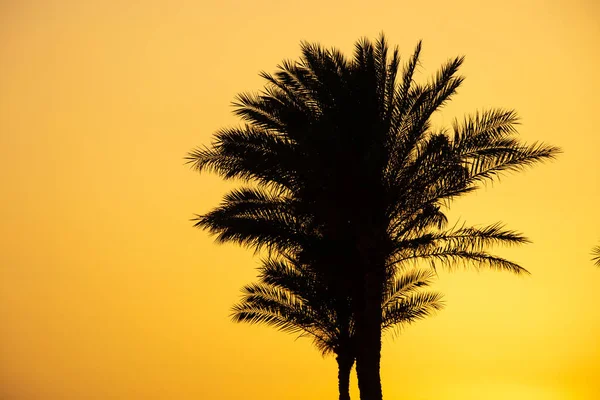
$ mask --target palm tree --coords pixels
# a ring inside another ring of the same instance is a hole
[[[361,400],[382,400],[379,366],[381,346],[382,304],[388,272],[407,260],[427,259],[449,265],[466,260],[519,274],[527,271],[518,265],[487,253],[486,246],[496,243],[525,243],[525,237],[498,226],[442,230],[446,225],[445,209],[453,198],[475,190],[480,184],[508,171],[518,171],[537,162],[554,158],[559,148],[537,143],[525,145],[516,138],[517,115],[513,110],[491,110],[478,113],[453,124],[451,130],[434,130],[429,117],[449,101],[464,80],[456,74],[464,59],[460,57],[448,61],[428,83],[418,84],[413,80],[421,49],[421,43],[401,70],[398,49],[388,57],[388,47],[383,35],[374,44],[367,40],[357,42],[353,59],[349,60],[335,49],[326,50],[318,45],[303,43],[300,62],[284,62],[274,75],[262,73],[268,84],[262,93],[239,95],[234,112],[245,120],[244,126],[217,131],[213,143],[189,153],[188,159],[198,171],[212,170],[226,179],[238,178],[257,185],[237,189],[226,195],[221,206],[209,213],[197,217],[196,226],[208,229],[220,242],[233,242],[268,251],[296,251],[315,267],[340,296],[350,297],[357,347],[356,364]]]
[[[592,261],[594,261],[595,265],[596,266],[600,267],[600,245],[593,248],[592,253],[593,256]]]
[[[356,357],[356,350],[354,340],[354,324],[352,317],[350,298],[340,299],[320,279],[316,272],[292,259],[286,260],[265,260],[260,271],[259,282],[243,287],[243,299],[233,307],[232,317],[235,322],[260,323],[276,327],[282,331],[295,333],[312,338],[315,345],[323,355],[335,354],[338,365],[338,378],[339,400],[350,400],[349,387],[350,373]],[[429,270],[414,269],[395,277],[391,276],[387,283],[382,306],[382,333],[425,317],[442,308],[441,295],[435,292],[425,292],[420,289],[432,283],[433,273]]]

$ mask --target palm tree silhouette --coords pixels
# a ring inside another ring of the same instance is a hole
[[[262,73],[268,84],[261,93],[239,95],[234,112],[246,122],[242,127],[219,130],[212,144],[195,150],[187,158],[198,171],[214,171],[226,179],[241,179],[257,185],[237,189],[226,195],[222,204],[210,213],[197,216],[196,225],[216,235],[219,242],[232,242],[273,252],[295,251],[321,273],[340,297],[350,297],[356,346],[356,364],[361,400],[381,400],[382,394],[379,373],[383,301],[387,274],[399,264],[410,260],[429,259],[435,264],[451,265],[465,261],[518,273],[527,272],[517,264],[487,253],[486,246],[497,243],[525,243],[525,237],[496,225],[482,228],[461,228],[443,232],[447,222],[444,210],[455,197],[468,193],[505,172],[518,171],[537,162],[554,158],[560,149],[538,143],[527,145],[516,139],[518,117],[513,110],[494,110],[484,111],[455,122],[450,130],[433,129],[430,116],[449,101],[464,80],[457,74],[464,58],[450,59],[428,83],[418,84],[413,80],[421,49],[420,42],[412,56],[401,70],[398,48],[388,57],[388,46],[383,34],[374,44],[365,39],[358,41],[351,61],[335,49],[327,50],[318,45],[302,43],[302,56],[299,62],[284,62],[274,75]]]
[[[600,267],[600,245],[593,248],[592,253],[593,256],[592,261],[594,261],[595,265],[596,266]]]
[[[286,332],[295,333],[312,338],[315,345],[323,355],[335,354],[338,365],[338,378],[339,400],[350,400],[349,387],[350,373],[356,357],[354,323],[352,319],[351,298],[339,298],[319,277],[318,273],[292,259],[288,258],[284,260],[269,259],[264,261],[260,271],[259,282],[243,287],[243,299],[233,307],[232,317],[235,322],[260,323],[272,326]],[[430,270],[413,269],[395,277],[390,274],[384,294],[382,306],[382,333],[425,317],[442,308],[441,294],[434,292],[426,292],[421,289],[430,284],[434,275]]]

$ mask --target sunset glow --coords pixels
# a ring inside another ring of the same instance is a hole
[[[521,118],[520,132],[525,142],[542,141],[563,148],[557,160],[511,175],[457,201],[450,212],[451,223],[488,224],[500,221],[531,238],[532,244],[494,251],[525,266],[533,275],[521,277],[495,271],[440,271],[434,288],[445,294],[446,308],[436,315],[383,339],[381,373],[386,400],[600,400],[600,268],[594,266],[590,252],[600,241],[600,130],[597,118],[600,108],[600,2],[589,0],[479,2],[472,0],[422,2],[368,1],[114,0],[8,0],[0,4],[0,179],[3,189],[0,198],[0,394],[2,400],[57,400],[336,399],[337,391],[335,359],[321,357],[309,342],[267,327],[231,323],[230,307],[239,300],[241,287],[255,279],[258,260],[251,251],[232,245],[218,245],[189,221],[195,214],[209,211],[234,184],[209,174],[198,175],[183,163],[187,151],[208,143],[216,129],[240,123],[229,106],[238,92],[261,90],[260,71],[272,72],[284,59],[298,59],[300,40],[336,47],[350,55],[358,37],[375,38],[381,31],[408,58],[418,40],[423,39],[422,63],[417,76],[426,80],[448,57],[467,56],[461,73],[467,78],[455,99],[433,120],[441,127],[470,112],[493,107],[514,108]],[[352,376],[352,397],[358,399],[356,379]]]

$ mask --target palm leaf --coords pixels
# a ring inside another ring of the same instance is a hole
[[[597,246],[593,248],[592,253],[593,256],[592,261],[594,261],[595,265],[599,267],[600,267],[600,246]]]

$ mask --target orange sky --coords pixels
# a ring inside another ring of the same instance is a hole
[[[272,71],[282,59],[298,57],[300,40],[316,41],[350,52],[359,36],[374,37],[381,31],[408,56],[419,38],[425,40],[420,77],[426,78],[447,58],[465,53],[463,73],[467,78],[458,96],[435,120],[441,124],[482,107],[512,107],[522,116],[521,132],[526,141],[542,140],[565,150],[556,162],[503,178],[501,182],[457,202],[451,216],[473,224],[501,221],[529,236],[535,243],[522,248],[497,251],[529,268],[533,276],[521,278],[502,273],[465,271],[441,273],[438,288],[446,294],[447,308],[435,317],[410,327],[400,337],[384,339],[382,374],[385,399],[420,400],[592,400],[600,398],[600,269],[593,266],[589,252],[600,240],[599,181],[600,5],[593,0],[505,1],[488,5],[472,0],[426,2],[376,1],[199,1],[173,0],[53,1],[7,0],[0,2],[0,220],[0,398],[9,400],[334,399],[337,391],[335,360],[322,358],[308,340],[299,340],[266,327],[235,325],[228,320],[229,308],[239,297],[239,288],[253,279],[257,262],[250,252],[231,245],[217,246],[204,232],[193,229],[189,218],[216,205],[227,186],[213,175],[199,176],[183,165],[183,155],[197,145],[206,144],[216,129],[236,122],[229,105],[236,92],[261,89],[260,70]]]

